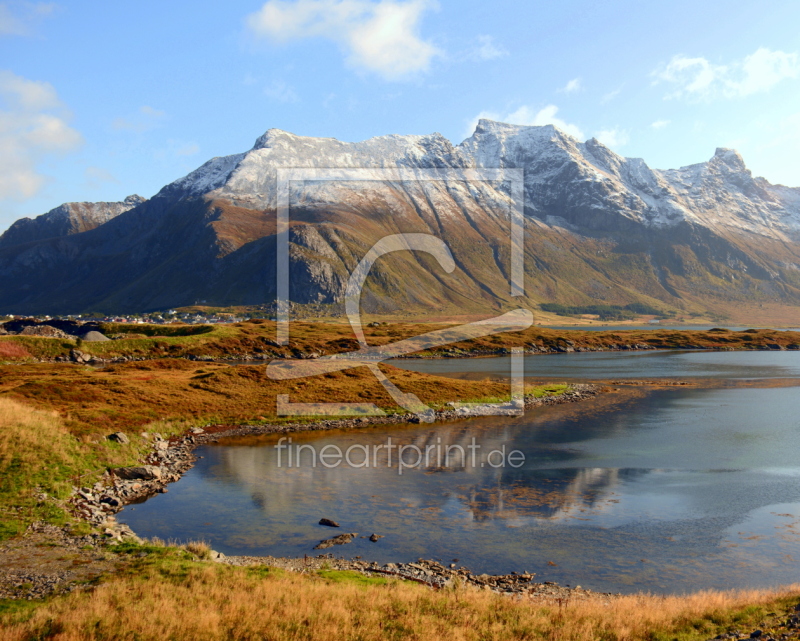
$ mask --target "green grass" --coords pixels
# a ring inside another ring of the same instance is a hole
[[[548,396],[555,396],[563,394],[570,390],[570,386],[565,383],[561,384],[554,384],[539,386],[534,388],[528,392],[534,396],[534,398],[542,398]]]
[[[122,445],[105,440],[97,442],[77,438],[68,432],[60,418],[52,412],[34,409],[7,398],[0,397],[0,541],[21,534],[29,524],[35,521],[41,521],[60,526],[73,519],[58,503],[72,494],[72,486],[92,485],[108,466],[114,467],[136,464],[149,447],[149,442],[134,438],[130,445]],[[166,437],[171,433],[185,429],[184,424],[155,423],[154,427]]]
[[[331,583],[335,584],[340,583],[353,584],[366,587],[370,586],[385,585],[388,583],[388,579],[381,577],[371,577],[355,571],[349,570],[320,570],[316,573],[321,577]]]

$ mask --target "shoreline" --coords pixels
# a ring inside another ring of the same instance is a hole
[[[126,540],[142,541],[131,528],[117,522],[114,515],[128,505],[138,503],[168,490],[168,485],[179,480],[195,463],[194,449],[232,437],[251,436],[360,428],[375,425],[402,424],[420,424],[419,418],[412,414],[342,419],[331,419],[282,425],[210,425],[203,428],[194,428],[188,433],[166,439],[154,434],[152,449],[139,466],[107,470],[92,487],[77,488],[67,501],[73,514],[92,525],[101,529],[108,542],[121,543]],[[580,587],[564,587],[550,581],[534,582],[535,575],[520,571],[504,575],[474,574],[464,567],[446,567],[433,560],[420,559],[416,562],[380,564],[353,558],[336,557],[329,553],[297,558],[262,556],[227,556],[211,550],[211,560],[232,565],[271,565],[293,571],[326,569],[349,570],[377,576],[389,576],[425,584],[436,589],[450,586],[457,582],[500,593],[548,598],[588,597],[592,595],[610,597],[611,593],[594,592]],[[525,398],[525,409],[577,403],[595,398],[611,389],[599,384],[578,383],[562,394],[537,398],[530,395]],[[435,423],[476,417],[453,410],[435,410]]]

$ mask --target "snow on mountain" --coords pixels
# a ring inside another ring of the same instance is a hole
[[[145,199],[137,195],[132,195],[119,202],[77,202],[65,203],[33,219],[27,217],[18,220],[0,236],[0,247],[15,245],[47,238],[69,235],[91,230],[145,202]]]
[[[571,227],[595,229],[615,224],[609,215],[648,227],[665,228],[688,222],[719,230],[725,229],[785,240],[800,235],[800,191],[753,178],[737,151],[719,148],[710,161],[673,170],[650,169],[643,159],[621,157],[595,139],[581,142],[553,126],[519,126],[482,119],[471,137],[456,146],[439,134],[423,135],[387,135],[352,144],[334,139],[298,136],[278,129],[269,129],[247,153],[214,159],[161,191],[227,199],[241,206],[265,209],[275,207],[275,170],[280,167],[353,168],[407,167],[412,168],[524,168],[525,176],[526,213],[539,219]],[[378,184],[292,186],[293,197],[329,202],[370,197],[387,191],[385,186]],[[507,205],[507,186],[495,185],[490,188],[499,204]],[[461,187],[449,186],[450,191],[464,193]],[[443,188],[427,188],[427,192],[440,193]]]

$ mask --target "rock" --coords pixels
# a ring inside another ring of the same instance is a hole
[[[373,533],[368,537],[371,542],[377,542],[380,538],[384,538],[384,536]]]
[[[202,428],[198,427],[195,427],[191,429],[192,434],[201,434],[205,432],[206,431]]]
[[[356,533],[346,533],[335,537],[321,541],[314,549],[325,549],[337,545],[349,544],[354,539],[359,535]]]
[[[116,442],[125,445],[130,443],[128,436],[121,432],[117,432],[111,434],[106,437],[108,441]]]
[[[110,341],[111,339],[101,333],[97,331],[90,331],[81,336],[81,340],[88,342],[95,342]]]
[[[139,466],[123,468],[118,468],[114,470],[114,474],[121,479],[130,480],[156,480],[161,479],[162,472],[160,467],[151,465],[145,465],[143,466]]]
[[[79,363],[87,363],[91,360],[92,356],[74,348],[70,350],[69,357],[72,362]]]
[[[155,446],[156,451],[164,451],[168,449],[170,444],[166,441],[158,441]]]
[[[71,337],[63,331],[49,325],[43,324],[45,325],[30,325],[25,327],[20,331],[20,335],[34,336],[54,338],[60,338],[65,339]]]
[[[321,518],[318,524],[331,527],[340,527],[340,525],[336,522],[330,519],[326,518]]]

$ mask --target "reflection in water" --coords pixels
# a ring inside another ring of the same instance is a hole
[[[360,538],[334,553],[383,562],[423,558],[454,559],[478,572],[535,571],[540,578],[605,590],[645,590],[668,591],[772,585],[796,580],[800,547],[796,529],[800,513],[800,466],[796,465],[800,442],[797,388],[700,389],[679,387],[647,391],[633,390],[607,395],[582,409],[555,407],[530,412],[524,417],[498,417],[432,426],[380,427],[356,431],[293,436],[293,445],[338,446],[343,451],[352,445],[413,444],[421,448],[469,444],[473,438],[482,447],[476,465],[430,465],[402,471],[388,466],[385,451],[363,468],[312,466],[309,456],[292,468],[277,465],[276,439],[236,439],[198,452],[204,459],[167,493],[120,514],[141,535],[168,538],[202,538],[227,554],[305,555],[331,531],[316,524],[322,516],[341,522],[344,531],[386,535],[376,544]],[[494,468],[484,463],[487,451],[504,448],[525,453],[524,466]]]
[[[728,379],[755,378],[787,378],[800,377],[800,352],[786,351],[782,352],[764,351],[745,352],[739,351],[723,352],[673,350],[665,351],[573,353],[532,355],[525,357],[525,375],[540,378],[569,378],[592,379],[682,377],[698,377]],[[395,367],[418,372],[457,377],[470,374],[508,377],[510,370],[509,356],[482,358],[422,359],[395,359],[390,362]]]

